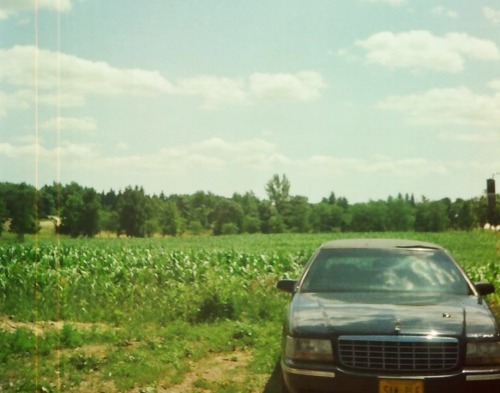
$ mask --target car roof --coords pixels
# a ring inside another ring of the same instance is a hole
[[[422,248],[426,249],[445,250],[442,246],[433,243],[415,240],[401,239],[384,239],[362,238],[358,238],[356,239],[346,239],[334,240],[326,242],[321,245],[321,249],[344,248],[369,248],[392,249],[402,248],[413,249],[417,249]]]

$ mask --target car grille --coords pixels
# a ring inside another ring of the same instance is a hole
[[[340,336],[339,341],[339,351],[340,359],[344,366],[357,369],[388,371],[434,371],[449,370],[457,367],[459,356],[459,344],[457,339],[451,338],[435,337],[431,338],[403,336]]]

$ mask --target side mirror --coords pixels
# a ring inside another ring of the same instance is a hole
[[[297,285],[297,280],[291,279],[280,279],[277,284],[277,288],[285,292],[292,293],[295,291],[296,283]]]
[[[491,294],[495,292],[495,288],[494,285],[488,282],[478,282],[480,283],[475,283],[474,285],[479,295],[484,296]]]

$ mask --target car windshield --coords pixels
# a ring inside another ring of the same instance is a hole
[[[470,291],[468,284],[461,272],[456,265],[445,252],[439,250],[395,249],[322,249],[316,256],[305,276],[301,286],[301,292],[367,292],[390,291],[436,292],[468,295]]]

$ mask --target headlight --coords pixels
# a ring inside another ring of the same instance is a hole
[[[500,365],[500,342],[472,342],[467,344],[467,350],[466,365]]]
[[[288,336],[286,340],[285,357],[289,359],[301,361],[314,361],[327,362],[333,360],[332,345],[330,340],[320,339],[296,338]]]

